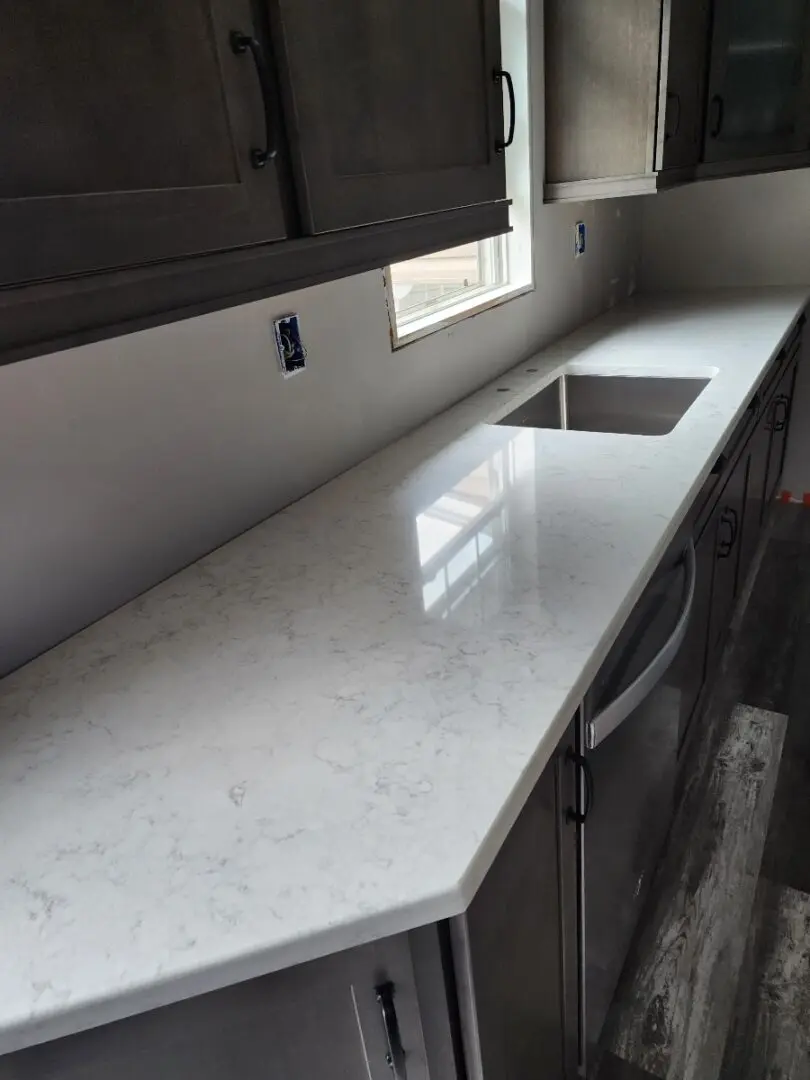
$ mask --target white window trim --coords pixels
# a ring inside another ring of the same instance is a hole
[[[398,328],[390,268],[384,268],[385,293],[391,332],[391,346],[395,350],[486,310],[533,291],[535,287],[531,131],[528,41],[528,0],[501,0],[503,65],[513,73],[517,105],[515,142],[506,154],[507,192],[511,199],[510,216],[513,231],[506,235],[507,274],[512,280],[500,285],[484,285],[467,291],[455,301],[450,300],[419,316],[402,319]],[[512,31],[504,33],[505,25]]]
[[[405,332],[398,332],[396,328],[396,317],[390,275],[386,267],[385,272],[385,282],[392,336],[392,348],[397,349],[454,324],[534,290],[534,282],[514,285],[510,283],[498,286],[482,285],[479,290],[469,291],[455,303],[431,312],[419,318],[407,321]]]

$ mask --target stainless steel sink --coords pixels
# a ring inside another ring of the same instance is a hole
[[[503,425],[659,436],[670,433],[711,380],[704,378],[613,376],[566,374],[559,377],[535,396],[498,422]]]

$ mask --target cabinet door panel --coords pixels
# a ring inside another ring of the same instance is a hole
[[[797,365],[797,361],[793,361],[780,379],[769,407],[767,417],[767,425],[771,433],[770,455],[768,461],[765,500],[768,505],[775,498],[783,467]]]
[[[810,64],[806,57],[810,34],[810,3],[806,0],[716,0],[708,97],[704,160],[714,161],[800,151],[808,146],[808,116],[807,95],[810,84]]]
[[[749,457],[744,452],[733,471],[719,500],[708,528],[713,528],[715,564],[714,568],[707,652],[707,678],[711,675],[715,663],[718,659],[728,631],[738,587],[738,580],[749,469]]]
[[[745,581],[759,542],[765,509],[765,492],[771,434],[768,421],[768,415],[766,412],[760,419],[748,447],[749,463],[749,471],[742,540],[739,575],[741,583]]]
[[[572,863],[576,862],[576,828],[564,820],[563,798],[575,795],[568,772],[573,774],[573,765],[563,763],[566,748],[573,745],[573,730],[569,730],[557,756],[547,765],[467,911],[454,924],[454,950],[458,970],[467,1067],[470,1080],[512,1080],[525,1077],[562,1077],[566,1061],[576,1061],[576,1018],[575,1014],[577,974],[573,969],[576,931],[571,915],[577,910]]]
[[[679,739],[683,742],[704,684],[711,609],[711,597],[715,558],[715,524],[712,518],[695,544],[696,562],[696,589],[692,612],[685,640],[672,666],[670,677],[672,682],[681,692]]]
[[[694,165],[700,160],[702,142],[704,111],[705,77],[710,19],[710,0],[671,0],[665,27],[668,31],[668,59],[665,97],[661,105],[664,115],[658,119],[662,129],[663,161],[657,166],[667,168]]]
[[[26,0],[4,7],[0,20],[0,54],[4,108],[0,125],[5,163],[0,175],[0,285],[173,257],[284,237],[285,230],[275,161],[260,170],[250,166],[250,149],[264,140],[264,105],[251,55],[235,55],[228,44],[231,30],[254,32],[249,0],[182,0],[111,5],[101,0],[66,5],[62,0]]]
[[[0,1058],[0,1080],[234,1080],[299,1080],[303,1077],[327,1076],[335,1080],[391,1080],[391,1071],[386,1060],[387,1045],[375,986],[390,980],[394,986],[394,1002],[409,1080],[428,1080],[412,961],[406,934],[368,945],[22,1051]]]
[[[495,142],[503,137],[503,92],[492,73],[500,64],[499,7],[497,0],[447,0],[438,6],[434,0],[356,0],[351,4],[328,3],[324,0],[274,0],[274,27],[283,52],[285,105],[306,227],[317,233],[505,198],[504,156],[495,152]]]

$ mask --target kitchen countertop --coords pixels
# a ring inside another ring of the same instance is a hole
[[[594,321],[400,441],[21,669],[0,684],[0,801],[4,829],[0,870],[0,1054],[459,913],[465,910],[621,626],[663,553],[762,374],[810,297],[807,289],[783,288],[639,300]],[[584,371],[715,376],[671,435],[656,437],[522,429],[491,425],[551,380],[562,368]]]

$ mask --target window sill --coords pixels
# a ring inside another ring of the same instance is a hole
[[[397,330],[392,333],[392,348],[397,349],[472,316],[534,290],[534,282],[517,285],[510,284],[491,289],[474,297],[463,298],[456,303],[418,319],[410,320],[401,332]]]

